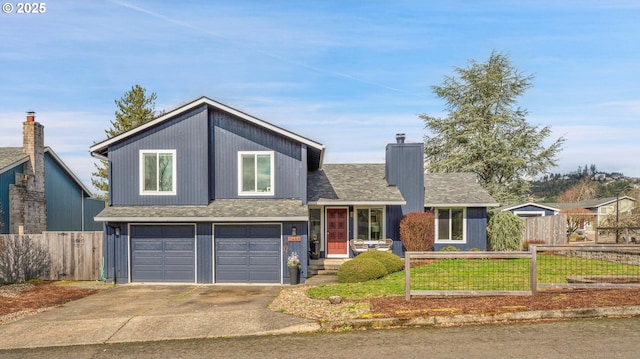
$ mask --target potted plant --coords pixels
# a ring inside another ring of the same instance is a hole
[[[300,262],[298,256],[296,252],[292,252],[288,257],[287,262],[287,266],[289,271],[290,283],[291,284],[298,284],[299,282],[299,276]]]

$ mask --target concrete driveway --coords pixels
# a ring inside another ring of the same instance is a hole
[[[160,340],[241,336],[316,331],[320,329],[319,324],[313,321],[269,310],[267,306],[280,291],[281,286],[163,285],[134,285],[130,284],[112,288],[50,310],[30,316],[16,322],[0,326],[0,349],[25,348]]]

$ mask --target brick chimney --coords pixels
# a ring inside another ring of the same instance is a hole
[[[29,191],[44,192],[44,126],[35,121],[35,112],[29,111],[27,114],[26,120],[23,124],[23,153],[29,156],[29,161],[25,166],[25,175],[27,175],[27,188]]]
[[[40,234],[47,229],[47,215],[45,189],[44,146],[44,126],[35,121],[35,111],[27,112],[26,120],[23,124],[23,153],[30,158],[24,165],[22,174],[16,174],[15,184],[9,186],[10,233]]]

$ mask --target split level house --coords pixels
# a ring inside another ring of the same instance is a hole
[[[39,234],[45,231],[103,231],[103,224],[93,219],[105,206],[105,202],[94,197],[82,182],[52,149],[44,146],[44,126],[35,120],[35,113],[29,112],[23,124],[23,147],[0,147],[0,234]]]
[[[423,160],[424,146],[420,143],[405,143],[403,135],[386,147],[386,162],[381,164],[324,164],[325,146],[317,142],[202,96],[139,127],[90,147],[91,155],[109,162],[109,204],[95,219],[105,223],[105,274],[108,279],[119,283],[144,282],[235,283],[288,283],[287,257],[295,251],[301,259],[301,279],[307,275],[308,255],[311,240],[316,243],[320,258],[347,258],[355,256],[348,243],[355,238],[373,241],[384,238],[392,239],[390,250],[402,257],[404,251],[399,236],[399,222],[406,213],[434,210],[436,218],[437,248],[452,244],[462,249],[486,249],[486,208],[498,205],[469,174],[425,174]]]

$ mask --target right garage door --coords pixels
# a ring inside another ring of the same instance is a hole
[[[216,225],[214,230],[215,246],[215,283],[281,283],[281,225]]]

